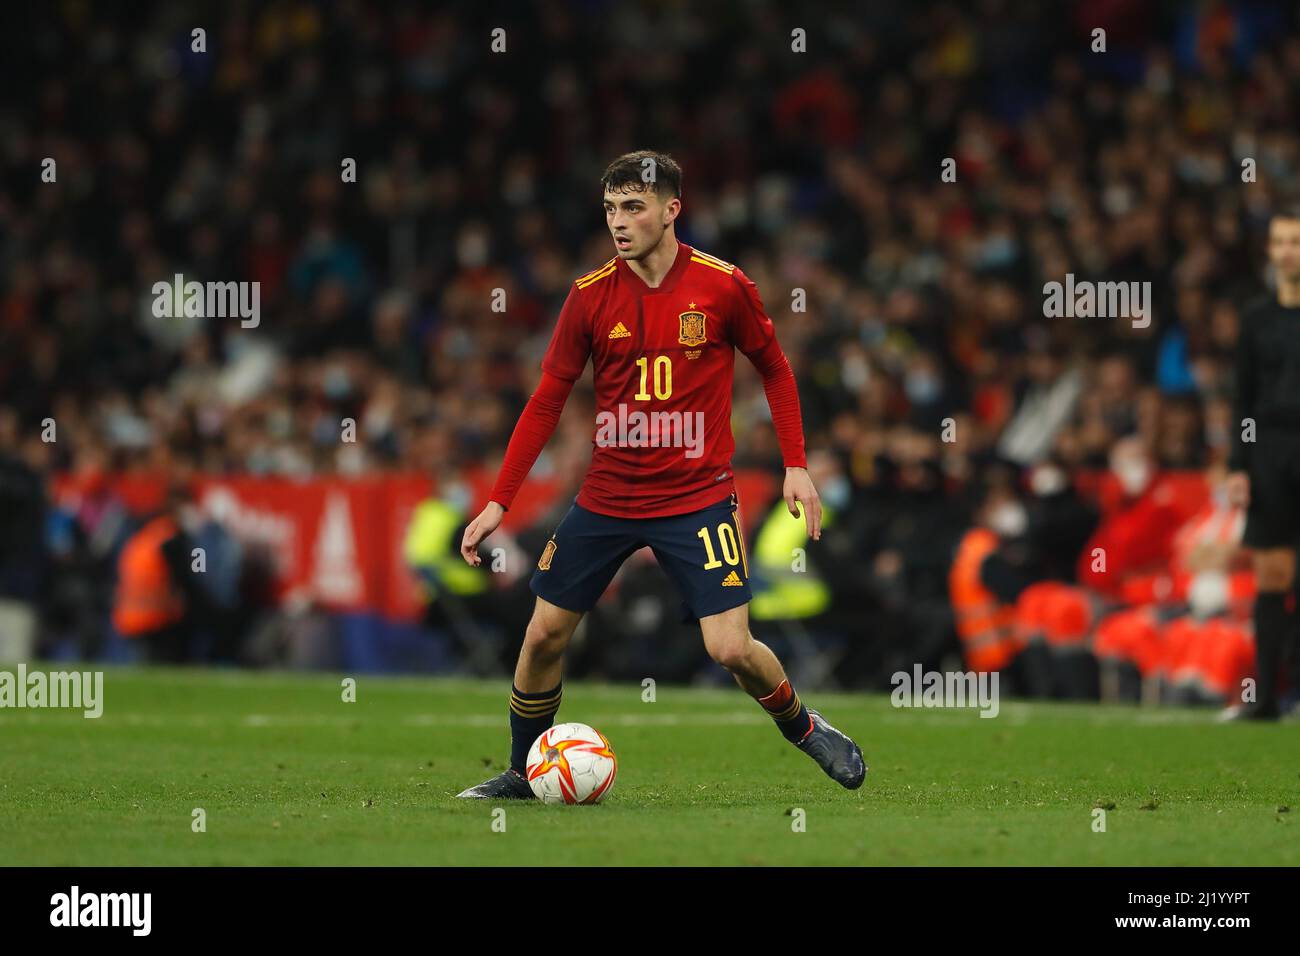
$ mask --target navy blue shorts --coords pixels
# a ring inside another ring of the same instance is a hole
[[[591,610],[623,562],[639,548],[650,546],[660,566],[674,583],[685,604],[684,622],[705,617],[748,603],[751,599],[747,562],[734,494],[713,505],[690,513],[656,518],[620,518],[595,513],[574,503],[552,535],[543,552],[530,582],[532,591],[550,603],[577,613]]]

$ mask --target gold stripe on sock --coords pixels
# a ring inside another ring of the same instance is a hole
[[[779,713],[773,714],[774,719],[779,721],[791,719],[798,714],[802,705],[796,693],[792,701],[789,706]]]
[[[522,716],[540,716],[558,710],[561,702],[560,694],[542,701],[532,701],[522,700],[512,695],[510,702],[510,709]]]
[[[547,694],[545,697],[526,695],[522,692],[517,692],[512,689],[511,698],[526,704],[541,703],[559,699],[562,695],[562,688]]]
[[[546,700],[536,701],[532,701],[511,696],[511,704],[525,710],[531,710],[544,709],[558,707],[561,699],[560,697],[550,698]]]

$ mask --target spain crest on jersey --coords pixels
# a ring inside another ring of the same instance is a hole
[[[706,341],[705,326],[705,314],[697,311],[690,311],[679,314],[679,343],[688,346],[700,345]]]

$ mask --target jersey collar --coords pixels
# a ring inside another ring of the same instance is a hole
[[[621,257],[617,259],[617,267],[630,283],[632,289],[639,295],[653,295],[664,294],[674,290],[687,266],[693,249],[678,239],[678,249],[674,262],[658,288],[651,288],[645,282]]]

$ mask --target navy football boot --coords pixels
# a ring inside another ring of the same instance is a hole
[[[813,724],[812,730],[796,745],[816,761],[826,774],[847,789],[857,789],[863,784],[867,770],[861,750],[854,741],[828,723],[818,711],[809,708],[808,712]]]
[[[522,774],[512,768],[476,786],[466,789],[458,794],[458,798],[477,799],[536,799],[531,787]]]

